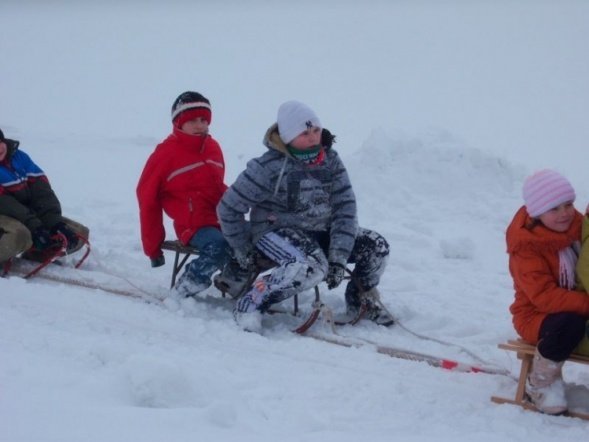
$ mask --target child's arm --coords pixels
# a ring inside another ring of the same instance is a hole
[[[589,296],[584,292],[576,290],[570,290],[558,286],[558,276],[553,274],[547,262],[536,251],[528,250],[510,254],[510,271],[518,288],[529,300],[535,307],[537,311],[545,313],[574,312],[583,315],[589,315]]]

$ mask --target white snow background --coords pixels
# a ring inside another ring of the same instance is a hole
[[[0,127],[44,168],[62,203],[65,214],[90,226],[93,251],[81,270],[49,269],[160,297],[166,296],[173,256],[163,268],[151,269],[141,249],[135,186],[148,155],[170,131],[169,109],[177,94],[194,89],[209,97],[214,108],[211,131],[225,150],[229,185],[249,160],[265,151],[260,141],[282,101],[299,99],[315,109],[325,126],[338,135],[337,148],[348,167],[358,199],[360,224],[381,232],[391,244],[391,256],[380,286],[384,302],[408,330],[455,345],[446,345],[416,337],[399,326],[387,330],[369,323],[337,329],[340,334],[476,365],[482,364],[458,345],[478,355],[485,365],[507,369],[516,375],[519,365],[514,355],[498,349],[496,344],[515,336],[508,308],[513,296],[504,243],[505,228],[520,204],[523,177],[539,168],[552,167],[567,175],[577,190],[579,210],[589,202],[589,179],[586,174],[589,106],[589,3],[582,1],[262,1],[161,1],[125,2],[5,1],[0,4]],[[309,441],[586,441],[589,423],[578,419],[546,416],[490,401],[492,395],[512,396],[516,381],[506,376],[455,372],[377,354],[372,347],[342,348],[289,333],[296,320],[283,315],[266,318],[264,336],[241,332],[233,322],[230,303],[210,289],[208,301],[158,304],[37,279],[24,280],[14,276],[0,281],[0,440],[4,442]],[[588,367],[568,364],[564,371],[580,410],[589,411]],[[321,286],[323,300],[336,311],[344,310],[343,287],[331,292]],[[312,293],[303,295],[303,308],[308,309]],[[320,323],[316,330],[330,332]]]

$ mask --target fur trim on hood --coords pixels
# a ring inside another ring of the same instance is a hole
[[[287,147],[280,137],[278,130],[278,124],[276,123],[269,127],[264,136],[263,140],[263,144],[269,149],[277,150],[287,156],[292,157],[292,156],[288,151]],[[323,128],[322,130],[320,143],[326,151],[329,150],[336,141],[336,136],[331,133],[328,129]]]

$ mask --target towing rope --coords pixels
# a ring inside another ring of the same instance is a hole
[[[350,278],[356,285],[361,293],[361,297],[363,302],[369,301],[381,308],[387,314],[393,319],[395,324],[408,333],[422,340],[434,342],[444,346],[454,347],[468,355],[480,364],[487,367],[476,367],[451,360],[402,350],[390,349],[393,352],[400,352],[409,355],[415,355],[416,360],[422,360],[436,366],[443,368],[455,369],[458,367],[464,367],[463,371],[482,372],[492,374],[498,374],[512,377],[508,370],[495,363],[486,360],[464,346],[415,332],[406,326],[394,315],[389,310],[384,304],[380,298],[379,292],[375,290],[364,290],[357,277],[350,270],[346,268]],[[386,353],[387,348],[369,340],[360,339],[368,344],[375,345],[379,353]],[[341,336],[337,332],[332,325],[332,331],[337,335]],[[411,357],[404,357],[404,359],[411,359]]]

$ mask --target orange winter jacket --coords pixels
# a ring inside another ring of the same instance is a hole
[[[548,314],[562,312],[574,312],[589,317],[589,297],[586,293],[559,287],[559,251],[581,240],[582,215],[577,211],[572,224],[567,232],[555,232],[539,224],[529,228],[532,222],[524,206],[516,214],[507,230],[506,236],[509,259],[509,269],[514,282],[515,299],[509,310],[513,315],[513,324],[520,337],[533,344],[537,343],[542,322]]]

